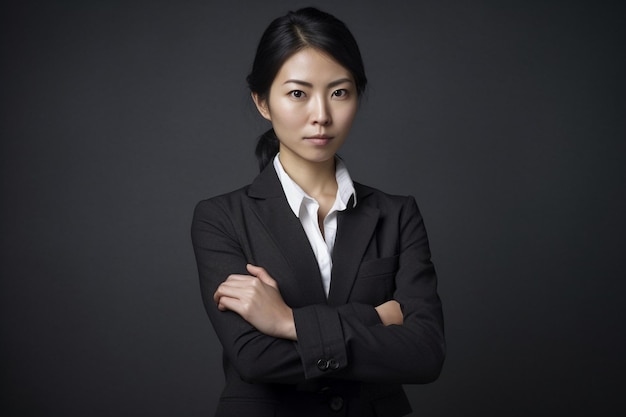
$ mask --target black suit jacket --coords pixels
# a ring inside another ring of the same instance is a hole
[[[394,417],[407,414],[412,410],[400,384],[431,382],[439,376],[444,357],[443,319],[427,237],[421,215],[413,198],[395,196],[355,183],[357,205],[339,213],[329,297],[325,295],[317,262],[301,224],[289,206],[274,168],[271,164],[250,185],[234,192],[200,202],[195,209],[192,227],[192,239],[196,256],[205,308],[223,347],[223,360],[226,382],[216,416],[313,416],[334,415]],[[277,282],[285,302],[293,308],[298,340],[294,342],[263,335],[236,313],[218,311],[212,297],[218,285],[232,273],[245,274],[247,262],[264,267]],[[401,304],[404,317],[403,326],[383,326],[374,307],[393,298]]]

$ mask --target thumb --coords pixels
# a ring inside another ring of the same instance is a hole
[[[251,264],[247,264],[246,267],[249,273],[254,276],[260,279],[262,282],[275,288],[277,287],[275,280],[271,277],[263,267],[257,266]]]

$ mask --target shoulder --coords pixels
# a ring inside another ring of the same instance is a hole
[[[357,199],[356,209],[360,209],[369,210],[373,209],[378,211],[381,220],[395,224],[404,224],[415,221],[419,222],[423,221],[422,214],[415,199],[412,195],[403,195],[391,194],[372,187],[354,182]]]
[[[245,186],[230,192],[215,196],[199,201],[196,205],[194,212],[195,217],[200,214],[211,214],[226,213],[231,212],[237,208],[242,206],[247,197],[250,185]]]
[[[242,220],[248,186],[236,190],[199,201],[196,205],[193,214],[191,226],[192,240],[195,242],[208,236],[219,236],[231,238],[236,235]]]
[[[399,195],[387,193],[378,189],[356,182],[354,183],[357,199],[357,205],[362,204],[370,206],[374,206],[382,210],[396,208],[402,209],[402,207],[416,205],[414,197],[410,195]]]

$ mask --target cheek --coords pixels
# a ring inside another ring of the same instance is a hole
[[[350,128],[354,119],[356,115],[357,107],[355,106],[346,106],[345,108],[341,108],[336,114],[335,119],[335,123],[340,123],[346,128]]]
[[[290,103],[281,103],[272,109],[272,122],[274,125],[278,125],[284,128],[299,128],[306,123],[307,118],[306,116],[306,112]]]

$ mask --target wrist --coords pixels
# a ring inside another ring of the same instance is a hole
[[[285,319],[282,327],[281,336],[286,339],[294,341],[297,341],[297,334],[293,312],[292,308],[288,308],[288,312]]]

